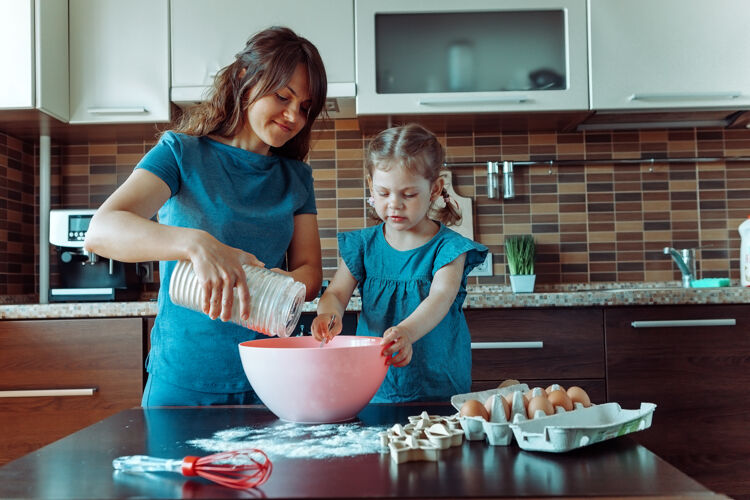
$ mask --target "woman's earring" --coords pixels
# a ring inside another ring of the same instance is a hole
[[[371,196],[367,199],[367,202],[370,207],[374,207],[374,198],[375,197]]]

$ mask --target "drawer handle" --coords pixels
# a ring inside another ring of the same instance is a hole
[[[543,341],[529,341],[525,342],[471,342],[471,349],[528,349],[530,348],[537,349],[543,348]]]
[[[92,396],[96,390],[96,388],[83,388],[79,389],[51,389],[29,390],[20,390],[0,391],[0,398],[29,397],[52,397],[75,396]]]
[[[134,107],[115,107],[89,108],[87,109],[88,113],[93,114],[106,114],[110,115],[129,114],[144,114],[148,112],[147,108],[140,106]]]
[[[728,92],[712,92],[690,93],[651,93],[633,94],[629,96],[629,100],[634,101],[643,101],[647,102],[652,101],[673,101],[704,100],[730,100],[740,98],[743,93],[736,91],[730,91]]]
[[[494,98],[473,97],[446,99],[434,98],[436,99],[422,99],[418,100],[417,104],[423,106],[457,106],[469,104],[480,104],[484,105],[503,104],[519,104],[528,101],[528,96],[521,96],[509,97],[511,96],[503,98],[493,97]]]
[[[682,327],[705,326],[736,326],[736,319],[731,318],[729,319],[708,319],[686,320],[669,320],[647,321],[634,321],[630,323],[633,328],[671,327]]]

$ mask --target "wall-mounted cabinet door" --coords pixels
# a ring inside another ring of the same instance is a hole
[[[253,34],[272,26],[285,26],[311,41],[318,49],[325,65],[328,82],[328,97],[354,96],[354,39],[353,0],[276,0],[272,2],[264,2],[240,0],[171,0],[172,74],[172,100],[178,103],[201,100],[205,92],[211,85],[218,70],[232,62]]]
[[[1,0],[0,6],[0,66],[4,69],[0,79],[0,108],[6,109],[13,108],[32,108],[34,104],[34,73],[33,69],[34,53],[34,17],[33,0]]]
[[[169,0],[69,0],[70,20],[70,123],[169,122]]]
[[[0,79],[0,109],[39,109],[65,122],[68,118],[68,2],[56,0],[0,0],[0,66],[3,70]]]
[[[750,3],[746,0],[717,0],[709,2],[702,0],[596,0],[590,2],[590,41],[591,107],[597,110],[695,108],[746,108],[750,103],[750,44],[747,37],[750,24]]]
[[[357,114],[366,114],[581,110],[588,108],[587,39],[586,32],[586,0],[485,0],[405,2],[401,0],[357,0],[356,5]]]

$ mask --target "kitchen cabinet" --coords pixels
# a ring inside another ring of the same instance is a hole
[[[0,450],[0,465],[19,457],[119,411],[140,404],[143,386],[143,320],[139,318],[102,319],[9,320],[0,322]]]
[[[354,41],[353,0],[279,0],[269,3],[250,2],[243,0],[219,0],[208,2],[201,0],[171,0],[172,100],[180,105],[202,100],[205,91],[209,89],[218,70],[232,62],[236,53],[241,51],[250,37],[257,32],[272,26],[287,26],[316,45],[322,57],[327,73],[329,98],[354,96]]]
[[[590,39],[591,108],[598,110],[622,110],[686,108],[746,108],[750,103],[750,45],[747,41],[747,29],[750,16],[750,4],[745,0],[719,0],[708,2],[701,0],[633,0],[626,2],[619,0],[598,0],[590,2]]]
[[[577,385],[585,389],[593,402],[606,403],[603,313],[602,308],[564,308],[554,309],[531,308],[527,309],[484,309],[464,310],[472,339],[472,391],[494,388],[504,379],[516,379],[533,387],[546,387],[554,382],[566,387]]]
[[[170,118],[169,85],[169,0],[132,0],[125,2],[118,0],[69,0],[70,54],[70,123],[168,122]]]
[[[747,389],[750,384],[750,307],[746,305],[706,305],[702,306],[674,306],[609,308],[605,309],[605,329],[607,348],[607,391],[609,399],[629,408],[638,406],[640,402],[657,403],[651,429],[645,432],[633,434],[633,438],[692,477],[713,490],[738,498],[750,498],[750,476],[747,472],[750,461],[750,446],[747,433],[750,428],[750,400]]]
[[[356,5],[357,114],[428,113],[461,113],[503,111],[529,111],[588,110],[586,0],[470,0],[459,2],[444,0],[405,3],[400,0],[357,0]]]
[[[39,109],[52,116],[61,120],[68,120],[68,3],[57,0],[0,0],[0,66],[3,70],[0,79],[0,109]]]

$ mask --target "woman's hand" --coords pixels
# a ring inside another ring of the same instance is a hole
[[[319,341],[326,340],[326,343],[333,339],[337,335],[341,333],[342,329],[342,322],[338,315],[327,313],[316,315],[311,325],[311,332],[314,338]]]
[[[239,303],[241,320],[248,320],[250,313],[250,295],[245,272],[242,265],[264,266],[253,254],[223,244],[207,233],[202,232],[201,236],[190,253],[190,259],[195,273],[202,286],[203,297],[202,310],[212,319],[220,318],[223,322],[231,319],[234,302],[234,290],[236,287]]]
[[[411,333],[408,328],[401,326],[394,326],[386,330],[380,345],[386,345],[382,352],[386,359],[386,363],[398,367],[406,366],[411,360],[413,352],[412,347]]]

